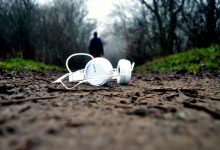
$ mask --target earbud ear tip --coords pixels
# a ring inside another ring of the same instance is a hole
[[[117,67],[118,75],[117,79],[117,83],[120,85],[127,85],[129,83],[131,76],[131,70],[132,66],[130,62],[131,61],[129,61],[125,59],[120,59],[122,60],[119,60]]]

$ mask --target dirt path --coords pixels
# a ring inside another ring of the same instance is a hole
[[[220,146],[220,78],[208,75],[201,77],[190,75],[168,74],[157,74],[133,75],[131,83],[127,86],[119,86],[115,82],[111,82],[108,86],[100,87],[96,87],[84,84],[79,86],[73,90],[66,90],[59,84],[52,84],[51,81],[54,81],[61,74],[26,73],[13,75],[4,73],[0,75],[0,150],[12,149],[21,150],[69,150],[78,149],[89,150],[102,149],[139,150],[143,149],[158,150],[176,149],[181,150],[197,149],[202,150],[218,150]]]

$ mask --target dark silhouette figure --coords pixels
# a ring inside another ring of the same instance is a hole
[[[97,34],[98,36],[97,32],[94,32],[93,34],[94,36],[91,40],[89,46],[89,53],[94,57],[102,57],[100,56],[104,55],[103,44],[100,38],[98,38]]]

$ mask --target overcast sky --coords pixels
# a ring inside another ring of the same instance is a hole
[[[91,17],[95,18],[99,20],[104,20],[106,17],[111,11],[113,7],[113,2],[116,0],[88,0],[88,7],[89,13],[89,17]]]

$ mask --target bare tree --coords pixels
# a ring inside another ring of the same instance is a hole
[[[113,32],[114,36],[115,34],[115,39],[121,43],[124,43],[120,47],[124,50],[126,57],[133,61],[134,61],[138,64],[142,64],[146,57],[149,57],[152,53],[151,49],[149,47],[153,46],[152,45],[149,41],[148,35],[149,36],[150,36],[149,31],[148,21],[149,21],[146,16],[146,11],[137,2],[132,4],[133,3],[128,4],[123,1],[125,3],[119,3],[115,5],[115,9],[113,13],[112,14],[113,19],[114,17]],[[124,54],[121,54],[121,56],[124,56]],[[116,43],[116,40],[113,42]]]
[[[173,53],[177,53],[193,47],[205,47],[220,42],[220,1],[216,0],[147,0],[137,0],[144,7],[135,7],[135,11],[129,8],[123,7],[118,7],[117,10],[118,14],[116,13],[121,20],[117,22],[115,26],[115,30],[119,33],[123,34],[123,37],[127,46],[126,47],[127,56],[131,58],[140,63],[143,63],[147,58],[147,60],[155,56],[162,55],[168,55]],[[127,19],[125,10],[130,9],[130,14],[132,14],[132,18]]]
[[[117,7],[116,12],[120,12],[114,14],[121,18],[119,24],[115,25],[117,32],[122,33],[127,44],[126,48],[127,56],[135,61],[139,64],[143,63],[146,59],[150,59],[154,56],[159,54],[166,55],[174,53],[180,51],[180,40],[177,33],[178,27],[178,21],[180,13],[182,10],[185,0],[180,0],[176,1],[172,0],[153,0],[151,1],[139,0],[139,4],[141,4],[141,6],[136,5],[133,9],[125,7]],[[127,19],[126,10],[130,10],[129,14],[132,14],[132,18]]]
[[[87,11],[86,5],[84,0],[55,0],[49,5],[39,5],[33,0],[0,0],[0,50],[1,48],[0,57],[6,57],[4,58],[13,57],[17,57],[30,58],[45,62],[59,65],[63,65],[65,60],[71,53],[87,51],[87,46],[89,38],[91,31],[95,28],[95,24],[86,19]]]
[[[145,0],[140,0],[144,6],[151,11],[156,20],[156,25],[158,29],[159,33],[160,45],[162,50],[165,55],[170,54],[171,54],[174,52],[174,46],[176,46],[175,48],[179,48],[178,43],[176,32],[178,15],[182,11],[185,0],[153,0],[151,4]]]
[[[34,3],[33,0],[19,0],[21,1],[15,0],[7,1],[1,0],[1,8],[2,6],[1,13],[2,17],[1,18],[1,27],[2,25],[4,30],[3,33],[2,33],[5,37],[0,40],[4,43],[6,42],[8,46],[6,47],[11,50],[11,54],[21,55],[21,57],[30,58],[32,58],[33,54],[33,53],[30,42],[30,34],[31,28],[30,24],[31,24],[32,11],[34,7]]]
[[[194,1],[187,1],[182,12],[182,23],[183,21],[182,27],[182,31],[183,29],[188,38],[188,42],[187,47],[206,47],[219,42],[218,38],[219,34],[218,29],[219,31],[219,23],[218,23],[220,19],[219,16],[219,7],[218,3],[220,3],[216,0],[198,0]]]

